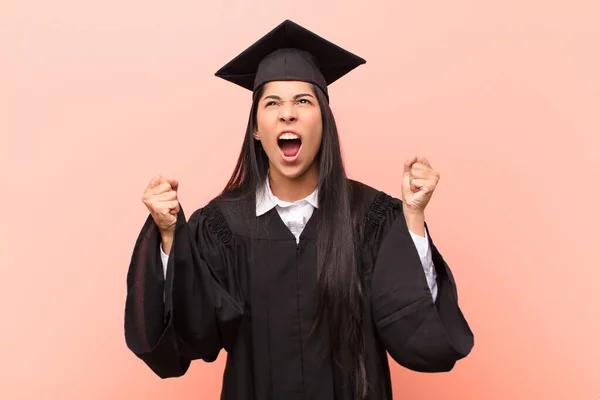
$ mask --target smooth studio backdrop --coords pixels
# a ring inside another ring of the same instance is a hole
[[[426,213],[433,236],[457,277],[460,303],[475,333],[474,351],[449,374],[416,374],[393,364],[392,372],[397,399],[491,400],[534,399],[594,400],[600,398],[600,257],[598,248],[600,147],[600,1],[580,1],[336,1],[146,1],[4,0],[0,5],[0,85],[1,261],[0,399],[218,399],[224,356],[212,365],[196,361],[183,379],[160,380],[126,349],[122,330],[126,272],[134,242],[147,214],[140,196],[153,174],[173,175],[180,180],[180,200],[188,216],[221,190],[233,168],[242,141],[250,105],[250,93],[212,76],[217,69],[287,17],[367,59],[366,64],[331,86],[332,107],[338,120],[347,168],[351,176],[399,197],[403,161],[414,154],[426,155],[443,177]]]

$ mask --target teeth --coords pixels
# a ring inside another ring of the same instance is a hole
[[[281,139],[286,140],[299,139],[299,138],[296,134],[290,133],[284,133],[278,138]]]

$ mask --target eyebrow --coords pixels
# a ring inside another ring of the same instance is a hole
[[[314,98],[314,96],[308,93],[298,93],[300,94],[296,94],[293,98],[293,100],[296,100],[302,97],[306,97],[306,96]],[[281,97],[276,95],[268,95],[263,98],[263,100],[270,99],[281,100]]]

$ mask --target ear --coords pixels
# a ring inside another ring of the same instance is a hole
[[[257,130],[255,129],[253,133],[254,139],[260,141],[260,136]]]

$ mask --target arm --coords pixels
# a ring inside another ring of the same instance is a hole
[[[416,250],[400,203],[396,202],[388,211],[387,221],[381,223],[387,227],[381,230],[382,234],[376,241],[378,249],[371,285],[373,314],[378,334],[384,346],[392,358],[400,364],[415,371],[438,372],[451,370],[457,361],[469,354],[473,346],[473,335],[458,305],[456,286],[449,268],[432,241],[426,225],[423,225],[430,245],[432,261],[438,280],[438,294],[435,300],[432,296],[419,254]]]
[[[184,375],[193,359],[215,360],[221,348],[228,346],[228,340],[235,335],[229,332],[235,329],[235,319],[241,315],[237,302],[227,291],[226,282],[218,282],[213,276],[223,276],[223,272],[233,260],[228,247],[208,228],[206,221],[210,213],[199,210],[186,222],[182,209],[179,214],[169,257],[161,250],[161,237],[151,217],[146,222],[135,246],[128,274],[128,289],[125,314],[125,336],[128,347],[158,375],[164,378]],[[222,317],[224,310],[229,310],[228,320],[224,322]],[[216,310],[215,304],[220,304],[222,309]],[[226,322],[227,329],[222,328]]]
[[[168,260],[169,258],[168,254],[166,254],[163,248],[163,243],[161,243],[160,248],[161,259],[163,270],[164,279],[166,279],[167,273]]]
[[[424,236],[421,236],[414,233],[411,228],[410,233],[411,237],[419,256],[433,300],[436,301],[438,292],[437,281],[437,275],[432,258],[432,253],[427,232],[423,227]]]

